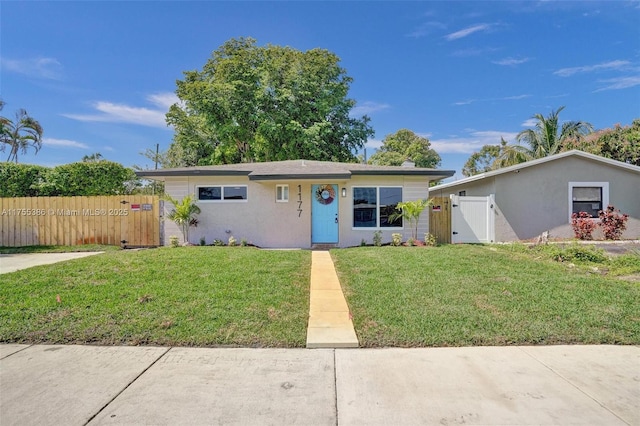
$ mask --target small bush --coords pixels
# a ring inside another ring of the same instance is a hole
[[[199,241],[199,245],[201,246],[205,246],[206,244],[206,240],[204,236],[202,236]]]
[[[382,245],[382,232],[380,231],[375,231],[373,235],[373,242],[374,246],[379,247]]]
[[[391,244],[394,246],[400,246],[402,243],[402,234],[398,233],[393,233],[392,236],[392,240]]]
[[[170,246],[174,248],[179,247],[179,238],[176,236],[170,236],[169,238]]]
[[[246,238],[242,238],[240,242],[240,246],[244,247],[248,246],[248,240],[247,242]]]
[[[225,246],[225,242],[219,239],[214,239],[213,243],[213,246]]]
[[[360,246],[363,247],[367,246],[367,243],[365,239],[363,239],[365,238],[361,239]]]
[[[231,246],[235,246],[237,245],[237,241],[235,237],[231,236],[230,236],[228,240],[228,245]]]
[[[425,233],[425,235],[424,242],[426,246],[430,246],[433,247],[437,246],[437,240],[435,236],[430,233]]]
[[[628,219],[628,214],[620,214],[620,210],[616,210],[613,206],[609,205],[605,210],[598,213],[600,220],[600,227],[602,228],[604,235],[607,240],[617,240],[621,239],[622,234],[626,228],[626,223]]]
[[[578,213],[573,213],[571,223],[575,237],[581,240],[593,240],[592,233],[596,229],[597,225],[589,213],[585,212],[580,212]]]

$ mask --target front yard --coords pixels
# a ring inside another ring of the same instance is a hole
[[[369,347],[396,346],[441,346],[582,343],[640,344],[640,283],[622,280],[611,275],[640,275],[640,255],[622,257],[603,266],[602,258],[580,249],[536,251],[517,246],[452,245],[433,248],[415,247],[363,247],[331,251],[352,314],[360,344]],[[0,275],[0,342],[199,346],[304,347],[309,305],[309,278],[311,258],[310,251],[268,251],[238,247],[183,247],[133,251],[111,251],[97,256]]]
[[[402,247],[361,248],[331,251],[342,286],[351,309],[360,344],[367,347],[394,346],[444,346],[585,343],[640,344],[640,284],[602,275],[601,270],[589,265],[574,267],[551,260],[535,251],[507,246],[448,245],[429,249]],[[640,270],[640,257],[629,257],[635,266],[619,270]]]
[[[62,263],[36,267],[0,276],[0,342],[92,343],[96,344],[204,346],[230,345],[272,347],[300,347],[305,346],[309,299],[310,252],[300,251],[283,252],[254,250],[248,248],[182,247],[135,251],[115,251]]]

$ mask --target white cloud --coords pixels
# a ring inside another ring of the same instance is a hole
[[[54,58],[42,57],[35,57],[37,58],[21,59],[16,59],[0,58],[0,64],[2,69],[7,71],[25,75],[27,76],[45,79],[58,80],[62,78],[62,66],[58,60]]]
[[[498,145],[503,137],[507,141],[514,141],[517,133],[512,132],[494,131],[491,130],[487,131],[469,131],[468,136],[430,140],[432,148],[440,154],[470,154],[479,151],[485,145]]]
[[[567,77],[579,73],[598,71],[605,70],[621,70],[627,68],[630,64],[630,62],[625,60],[616,60],[612,61],[606,62],[600,64],[584,66],[577,67],[563,68],[553,72],[553,74],[563,77]]]
[[[508,96],[508,97],[499,98],[496,100],[518,100],[528,98],[532,96],[533,95],[525,94],[521,94],[523,95]]]
[[[466,37],[474,33],[482,31],[483,32],[488,30],[493,26],[490,24],[478,24],[458,31],[447,35],[445,37],[446,40],[451,41]]]
[[[507,66],[514,66],[522,64],[527,62],[531,59],[529,58],[518,58],[520,59],[508,57],[498,61],[493,61],[491,62],[498,65]]]
[[[168,111],[169,108],[173,105],[181,102],[177,95],[172,92],[163,92],[161,93],[154,94],[147,96],[147,100],[151,103],[159,107],[164,108]]]
[[[526,127],[528,128],[535,127],[538,122],[538,120],[534,118],[529,118],[521,124],[522,127]]]
[[[89,149],[89,146],[83,143],[71,140],[51,138],[43,138],[43,145],[50,146],[60,147],[65,148],[70,148]]]
[[[633,76],[623,77],[601,80],[598,82],[607,84],[606,86],[599,89],[594,92],[609,90],[616,90],[628,88],[633,87],[640,85],[640,75],[638,76]]]
[[[109,102],[103,101],[95,102],[92,106],[100,113],[96,114],[63,114],[63,116],[79,121],[94,122],[101,122],[124,123],[135,124],[152,127],[166,128],[165,115],[171,105],[180,100],[172,93],[160,93],[149,95],[146,99],[158,108],[153,109],[142,107],[137,107]]]
[[[378,103],[369,101],[366,101],[354,107],[351,111],[350,116],[360,116],[370,114],[390,108],[390,105],[382,103]]]
[[[454,102],[453,105],[458,106],[468,105],[477,102],[486,102],[501,101],[518,100],[528,98],[532,96],[528,94],[524,94],[520,95],[510,96],[498,98],[476,99],[472,99]]]

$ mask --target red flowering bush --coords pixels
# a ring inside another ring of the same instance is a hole
[[[596,222],[592,219],[590,214],[586,212],[581,212],[577,213],[573,213],[571,223],[575,237],[581,240],[592,240],[592,234],[597,226]]]
[[[616,210],[613,206],[609,205],[605,210],[599,211],[598,215],[600,219],[600,227],[602,228],[604,235],[607,240],[618,240],[621,238],[622,234],[626,228],[626,223],[628,219],[628,214],[620,214],[620,210]]]

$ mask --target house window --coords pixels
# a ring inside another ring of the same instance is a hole
[[[573,213],[586,212],[594,218],[598,218],[598,212],[606,208],[609,203],[609,186],[608,182],[569,182],[569,218]]]
[[[197,188],[198,201],[243,201],[247,200],[247,186],[201,186]]]
[[[276,185],[276,202],[288,202],[289,198],[289,186],[287,185]]]
[[[397,218],[394,220],[390,220],[391,215],[398,212],[396,209],[397,204],[402,201],[402,187],[353,187],[353,228],[403,228],[402,218]]]
[[[458,196],[466,196],[466,190],[462,190],[464,191],[459,191]]]

